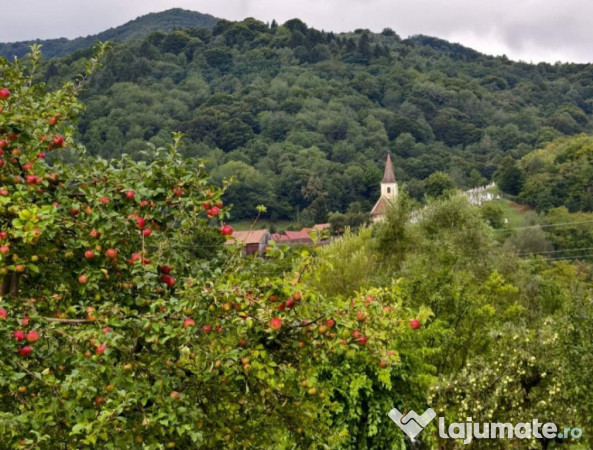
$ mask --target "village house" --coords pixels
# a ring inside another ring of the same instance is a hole
[[[257,254],[262,257],[265,253],[267,244],[271,239],[270,233],[265,229],[263,230],[234,231],[230,239],[225,242],[225,245],[230,245],[238,243],[242,244],[243,248],[243,253],[246,255]]]

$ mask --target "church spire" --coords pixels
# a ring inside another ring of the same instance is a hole
[[[391,159],[390,154],[388,153],[382,183],[396,183],[393,167],[393,165]]]

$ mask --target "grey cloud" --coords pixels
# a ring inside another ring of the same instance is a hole
[[[0,41],[11,41],[35,38],[73,37],[95,33],[120,24],[146,13],[178,7],[194,10],[233,20],[239,20],[249,16],[265,21],[275,19],[280,22],[296,17],[317,28],[341,32],[362,28],[378,31],[390,26],[403,37],[415,34],[426,34],[458,42],[486,53],[505,54],[513,59],[586,62],[593,61],[593,29],[590,25],[593,3],[587,0],[501,0],[493,1],[461,0],[311,0],[288,1],[280,0],[102,0],[97,2],[80,0],[32,0],[17,2],[2,0],[7,18],[0,30]]]

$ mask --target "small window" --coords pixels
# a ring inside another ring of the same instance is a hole
[[[390,194],[391,192],[391,188],[389,187],[387,187],[387,193]]]

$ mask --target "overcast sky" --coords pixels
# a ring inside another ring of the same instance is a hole
[[[460,43],[485,53],[498,55],[504,54],[513,59],[531,62],[548,61],[593,62],[593,1],[586,0],[291,0],[38,0],[0,0],[2,7],[0,26],[0,42],[50,38],[86,36],[120,25],[141,15],[177,7],[211,14],[218,17],[236,21],[251,16],[266,22],[275,19],[280,23],[296,16],[314,28],[341,32],[362,28],[379,31],[386,27],[392,28],[402,37],[418,34],[430,35]]]

